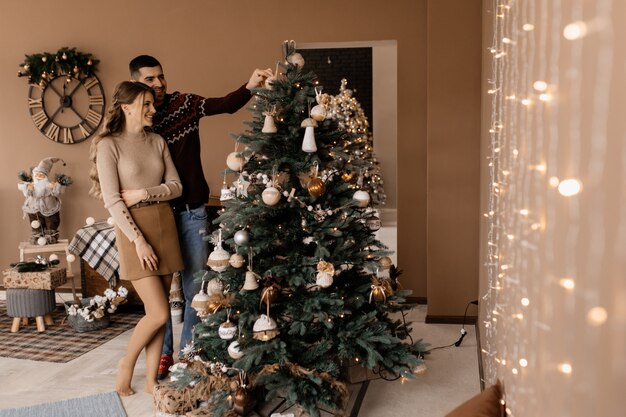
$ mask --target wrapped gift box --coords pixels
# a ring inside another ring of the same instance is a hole
[[[4,279],[3,286],[6,288],[22,288],[46,290],[52,290],[61,285],[65,284],[67,280],[66,272],[66,268],[62,267],[53,267],[46,270],[34,272],[17,272],[17,270],[10,268],[4,271],[3,270]]]

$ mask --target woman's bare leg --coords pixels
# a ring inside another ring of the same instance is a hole
[[[135,394],[131,387],[132,376],[137,359],[142,350],[149,345],[152,340],[164,326],[169,316],[169,305],[168,300],[161,277],[157,276],[150,276],[133,281],[133,285],[144,305],[146,315],[136,325],[130,339],[126,354],[119,362],[118,367],[118,374],[116,384],[116,391],[122,396],[126,396]]]
[[[159,366],[165,331],[165,325],[160,329],[146,347],[146,384],[145,389],[147,393],[152,393],[154,387],[157,383],[157,375]],[[167,297],[168,296],[172,279],[172,275],[161,276],[164,291]],[[167,306],[168,316],[169,318],[169,302]]]

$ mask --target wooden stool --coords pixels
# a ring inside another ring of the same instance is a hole
[[[7,315],[13,318],[11,329],[12,333],[18,332],[21,325],[27,325],[30,317],[35,317],[38,332],[45,332],[45,324],[52,325],[53,321],[52,317],[50,313],[55,309],[56,305],[55,294],[54,290],[27,289],[17,288],[6,288]]]

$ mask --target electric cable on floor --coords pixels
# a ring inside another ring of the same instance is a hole
[[[466,306],[462,322],[462,327],[460,331],[461,335],[459,339],[455,342],[451,344],[435,347],[428,350],[423,353],[429,353],[434,350],[446,348],[454,346],[459,347],[467,333],[465,329],[465,325],[467,314],[468,309],[471,304],[478,305],[478,300],[474,300],[469,302]]]

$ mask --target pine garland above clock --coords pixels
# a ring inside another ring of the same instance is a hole
[[[58,52],[27,55],[18,72],[18,77],[28,77],[29,86],[28,97],[28,107],[30,116],[36,128],[49,139],[57,143],[70,144],[82,142],[96,133],[103,119],[105,111],[105,100],[103,87],[95,73],[98,62],[90,53],[81,53],[74,48],[62,47]]]
[[[76,50],[76,48],[63,47],[55,53],[44,52],[36,54],[26,55],[24,62],[19,65],[23,68],[17,73],[18,77],[27,76],[29,83],[38,84],[43,87],[53,78],[63,75],[67,75],[79,78],[88,78],[94,74],[99,60],[92,58],[92,53],[83,53]]]

